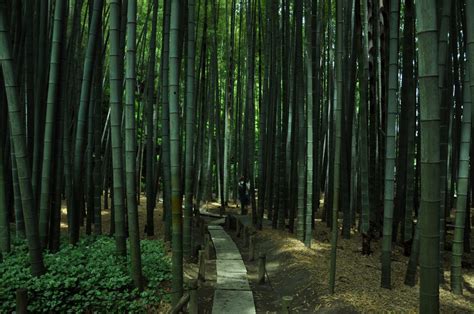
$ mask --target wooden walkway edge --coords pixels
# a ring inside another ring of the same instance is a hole
[[[216,251],[216,264],[217,282],[214,296],[212,313],[218,314],[223,313],[234,313],[251,314],[256,313],[253,294],[247,279],[247,270],[237,247],[230,236],[226,233],[222,227],[217,225],[209,225],[208,229]]]

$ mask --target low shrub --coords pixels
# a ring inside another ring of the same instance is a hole
[[[133,287],[133,282],[130,273],[130,259],[115,254],[115,243],[113,238],[102,236],[97,238],[87,237],[83,238],[77,246],[63,244],[60,251],[54,254],[50,253],[44,253],[44,261],[48,270],[45,275],[38,277],[32,277],[30,273],[30,266],[27,247],[24,242],[17,243],[10,254],[4,255],[4,260],[0,264],[0,313],[11,312],[15,310],[15,292],[17,288],[26,288],[28,292],[28,310],[32,312],[126,312],[143,312],[153,310],[157,310],[162,302],[168,302],[169,296],[165,294],[165,289],[171,277],[170,268],[170,260],[166,255],[163,243],[156,240],[141,240],[143,274],[145,281],[145,290],[141,293]]]

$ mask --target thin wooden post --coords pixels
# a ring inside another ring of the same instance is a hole
[[[189,290],[190,288],[189,295],[190,293],[190,298],[188,306],[188,312],[191,314],[197,314],[198,312],[198,295],[197,291],[198,287],[197,280],[191,280]]]
[[[27,290],[23,288],[20,288],[16,290],[16,313],[21,314],[27,314],[28,298]]]
[[[201,237],[204,237],[206,232],[205,227],[205,223],[203,219],[201,218],[199,221],[199,226]]]
[[[193,256],[197,257],[199,253],[199,252],[202,248],[201,244],[197,243],[198,244],[194,244],[193,249],[194,247],[193,252]]]
[[[206,273],[206,267],[205,255],[203,250],[199,250],[198,257],[199,268],[198,275],[198,279],[201,281],[205,281]]]
[[[243,241],[244,247],[248,247],[249,245],[250,229],[248,226],[245,226],[243,232]]]
[[[236,236],[239,237],[240,237],[241,231],[241,227],[240,220],[237,219],[236,222]]]
[[[258,283],[260,284],[264,284],[265,282],[266,264],[266,255],[265,253],[261,253],[259,256],[258,273]]]
[[[291,296],[283,296],[282,299],[282,307],[281,312],[282,314],[286,314],[290,313],[290,308],[292,300],[293,302],[293,297]]]
[[[211,258],[211,241],[210,236],[211,235],[207,234],[205,236],[205,247],[206,259],[210,260]]]
[[[171,311],[170,313],[173,314],[177,314],[182,312],[185,307],[188,303],[190,299],[190,297],[189,293],[185,293],[180,299],[176,305]]]
[[[249,239],[249,258],[248,256],[249,261],[254,261],[255,257],[255,236],[253,235],[251,235]]]

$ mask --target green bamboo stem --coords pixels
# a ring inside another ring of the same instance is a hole
[[[0,62],[3,72],[3,76],[8,106],[8,114],[11,125],[11,135],[14,153],[18,171],[18,177],[25,224],[25,228],[29,252],[31,267],[31,271],[34,276],[39,276],[45,273],[46,269],[44,267],[39,236],[37,213],[34,203],[33,188],[32,190],[30,163],[27,155],[25,129],[25,122],[21,110],[19,92],[19,87],[16,82],[16,75],[12,53],[11,39],[7,26],[7,10],[5,0],[0,1]]]
[[[418,41],[419,79],[421,135],[421,188],[421,196],[419,216],[420,232],[420,313],[437,313],[439,309],[439,229],[440,189],[440,104],[438,91],[438,64],[432,60],[438,60],[437,6],[435,0],[422,0],[416,2],[417,35]]]

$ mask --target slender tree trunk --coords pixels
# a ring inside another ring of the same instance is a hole
[[[407,267],[404,283],[409,286],[411,287],[415,286],[416,282],[416,273],[418,265],[419,259],[420,242],[419,235],[419,225],[417,224],[415,228],[415,230],[413,238],[413,243],[411,248],[411,252],[409,260]]]
[[[369,237],[370,217],[369,177],[368,128],[368,114],[369,106],[368,81],[369,77],[368,48],[368,30],[367,7],[367,1],[361,0],[360,10],[361,14],[362,33],[363,35],[359,60],[360,74],[359,82],[360,86],[360,92],[359,123],[359,150],[361,193],[361,231],[363,239],[363,245],[362,254],[366,255],[370,255],[370,241]]]
[[[201,38],[200,61],[200,74],[199,87],[197,90],[199,94],[195,99],[199,103],[198,107],[200,112],[198,134],[198,140],[196,150],[196,164],[195,166],[197,174],[195,178],[196,207],[199,211],[201,201],[204,195],[204,180],[207,174],[203,171],[206,163],[205,152],[207,151],[205,148],[205,141],[206,125],[209,109],[206,105],[207,93],[206,89],[208,84],[206,84],[207,66],[206,68],[207,62],[207,29],[208,25],[207,18],[207,0],[205,0],[204,7],[203,29]]]
[[[112,176],[112,183],[113,187],[112,194],[113,204],[112,202],[115,230],[116,249],[119,255],[126,255],[125,220],[123,174],[123,163],[121,126],[122,84],[122,74],[123,69],[121,68],[123,56],[120,47],[120,4],[119,0],[113,0],[109,2],[110,8],[109,33],[111,42],[110,47],[110,94],[111,120],[110,124],[111,130]]]
[[[224,202],[226,206],[229,199],[231,164],[230,160],[231,154],[231,132],[234,92],[234,59],[235,25],[235,6],[236,0],[231,0],[231,12],[230,35],[229,37],[230,41],[227,45],[228,52],[227,77],[225,100],[224,127],[224,139],[223,174]],[[226,18],[227,20],[227,13]]]
[[[183,293],[183,268],[182,211],[182,199],[180,185],[180,176],[179,143],[179,113],[178,106],[179,68],[178,66],[179,52],[178,48],[179,44],[178,40],[179,36],[179,20],[178,18],[180,9],[179,0],[171,0],[170,26],[169,75],[169,95],[170,143],[170,153],[171,185],[172,231],[172,277],[173,275],[172,288],[175,293],[172,295],[172,303],[176,306]]]
[[[311,224],[314,225],[314,217],[320,206],[320,185],[321,169],[319,165],[320,156],[322,156],[320,147],[321,129],[321,106],[323,95],[323,73],[321,63],[324,64],[324,60],[325,57],[321,47],[324,47],[324,32],[325,14],[324,9],[325,1],[318,1],[319,8],[313,0],[312,15],[312,28],[313,36],[312,43],[313,47],[312,49],[313,89],[313,100],[314,108],[313,119],[314,123],[313,128],[313,183],[313,200]]]
[[[0,134],[0,253],[10,252],[10,228],[9,223],[8,210],[6,196],[6,187],[5,183],[6,179],[6,173],[5,169],[4,156],[3,134]]]
[[[313,99],[314,95],[313,84],[313,61],[312,48],[310,44],[312,42],[307,42],[306,51],[306,67],[307,71],[306,75],[307,77],[306,90],[307,88],[306,111],[307,115],[306,119],[306,194],[305,219],[304,217],[305,225],[304,243],[307,247],[311,247],[312,237],[313,202],[313,151],[313,108],[314,104]],[[311,39],[311,24],[308,24],[307,29],[307,38]],[[307,1],[306,3],[308,12],[312,12],[311,11],[311,6]]]
[[[41,174],[41,160],[43,145],[41,145],[43,140],[44,131],[43,127],[44,123],[44,114],[45,110],[44,106],[47,75],[46,65],[48,64],[47,52],[49,47],[48,39],[49,35],[48,26],[48,5],[47,1],[37,1],[37,24],[36,35],[37,39],[35,65],[35,73],[34,92],[35,96],[34,119],[34,147],[32,165],[32,184],[34,203],[36,204],[38,200]]]
[[[28,130],[27,133],[27,143],[28,155],[31,161],[33,159],[34,143],[34,135],[32,130],[34,129],[34,115],[30,113],[34,112],[35,105],[34,104],[34,63],[35,61],[33,56],[34,46],[34,42],[33,37],[34,27],[26,27],[25,34],[25,58],[26,76],[25,80],[26,86],[26,105],[27,111],[31,114],[27,114],[26,121],[26,125]],[[25,13],[24,18],[25,22],[33,24],[34,18],[34,5],[27,5],[25,9]]]
[[[12,166],[12,181],[14,197],[13,203],[14,203],[15,218],[15,222],[16,238],[19,239],[23,239],[26,237],[25,230],[25,223],[23,213],[23,209],[20,191],[18,172],[14,150],[14,144],[13,144],[11,131],[9,132],[10,136],[9,140],[11,144],[10,153],[10,158]],[[9,129],[11,129],[11,125]]]
[[[170,138],[169,103],[169,52],[170,14],[171,0],[165,0],[164,11],[165,9],[164,18],[163,45],[162,65],[163,71],[163,92],[162,125],[162,148],[161,150],[163,158],[162,157],[163,167],[163,213],[165,220],[165,240],[168,241],[171,239],[171,181],[170,162]]]
[[[382,256],[382,268],[381,287],[391,289],[391,262],[392,240],[393,217],[394,207],[394,185],[395,169],[396,147],[396,123],[398,103],[398,99],[397,95],[398,89],[398,56],[399,12],[400,4],[399,0],[392,0],[390,10],[390,28],[389,51],[388,98],[386,138],[386,145],[384,197],[384,214],[383,233]]]
[[[457,186],[457,192],[454,235],[452,251],[451,276],[451,288],[454,294],[462,294],[462,257],[464,250],[463,244],[465,229],[465,225],[466,207],[468,196],[469,170],[469,158],[471,139],[471,107],[472,103],[470,89],[470,76],[469,69],[465,69],[463,89],[463,103],[462,122],[459,161],[459,167],[456,188]]]
[[[251,201],[252,211],[253,225],[256,225],[257,210],[254,186],[255,187],[254,167],[255,147],[255,123],[254,90],[255,58],[254,59],[255,51],[255,23],[254,25],[255,15],[252,6],[253,0],[249,0],[247,7],[247,88],[245,129],[246,129],[244,142],[247,143],[248,152],[244,176],[250,180],[250,190],[249,192]]]
[[[43,152],[43,160],[41,186],[41,192],[39,204],[39,220],[41,245],[45,249],[48,239],[48,235],[52,196],[51,189],[52,185],[51,178],[53,173],[52,170],[54,163],[59,169],[60,165],[58,159],[54,160],[52,154],[55,143],[53,137],[56,128],[55,123],[56,119],[55,114],[57,108],[58,96],[59,75],[62,67],[61,60],[61,47],[64,43],[62,42],[63,22],[65,14],[66,4],[64,0],[58,0],[55,7],[51,55],[49,71],[48,91],[47,100],[46,117]]]
[[[343,45],[343,73],[348,73],[347,77],[343,82],[342,120],[341,156],[341,176],[340,180],[341,190],[340,195],[341,209],[343,213],[342,236],[345,240],[350,238],[351,224],[350,199],[351,185],[350,172],[351,166],[351,143],[353,131],[353,121],[354,103],[352,93],[352,86],[355,81],[355,69],[352,71],[354,49],[352,42],[354,31],[354,19],[352,19],[352,0],[344,2],[343,6],[344,16]]]
[[[74,198],[71,223],[71,234],[70,243],[75,245],[79,239],[80,216],[84,206],[83,183],[83,177],[82,172],[83,168],[87,115],[90,99],[94,62],[97,43],[98,26],[102,17],[103,0],[96,0],[93,4],[93,10],[89,32],[88,40],[81,85],[80,102],[77,119],[77,123],[76,136],[74,148],[74,178],[73,182],[74,190]]]
[[[63,136],[63,151],[64,173],[65,194],[66,198],[67,210],[68,232],[70,237],[72,232],[71,225],[73,206],[74,201],[73,196],[73,174],[72,169],[71,140],[72,133],[71,120],[72,112],[75,105],[75,99],[72,98],[75,96],[74,86],[77,84],[68,84],[66,91],[65,102],[63,126],[64,131]],[[68,82],[74,81],[78,72],[76,64],[76,57],[77,53],[76,48],[77,42],[82,39],[82,33],[80,33],[81,14],[83,2],[84,1],[80,0],[75,2],[72,23],[71,37],[68,43],[67,52],[67,71],[66,78]]]
[[[341,119],[343,87],[342,57],[343,39],[343,13],[342,0],[336,0],[336,57],[335,61],[336,69],[336,91],[334,99],[334,114],[335,118],[334,125],[335,138],[334,171],[333,199],[332,210],[332,224],[331,251],[330,274],[329,286],[331,295],[334,293],[335,285],[337,240],[338,232],[338,220],[340,181],[340,173],[341,129]]]
[[[296,111],[297,127],[298,136],[296,144],[297,146],[297,171],[298,175],[297,188],[297,236],[299,240],[304,241],[305,229],[305,205],[304,201],[305,197],[305,188],[306,180],[305,165],[306,155],[305,147],[307,144],[305,140],[305,121],[304,108],[304,90],[303,86],[304,82],[302,72],[303,74],[303,52],[302,48],[303,44],[303,40],[302,36],[303,30],[302,22],[303,18],[303,1],[299,1],[295,3],[294,11],[296,32],[295,35],[295,52],[294,93],[294,99]]]
[[[442,11],[438,43],[439,41],[439,48],[438,61],[439,71],[438,84],[440,92],[441,107],[440,108],[441,119],[440,132],[440,160],[441,164],[440,169],[441,174],[440,179],[440,196],[441,200],[440,205],[440,263],[439,267],[440,273],[440,282],[444,283],[444,270],[443,263],[445,240],[445,227],[446,205],[446,186],[447,164],[448,138],[449,128],[448,130],[449,120],[449,116],[448,97],[446,85],[446,66],[448,47],[448,31],[450,23],[450,17],[453,5],[451,1],[447,0],[442,0]]]
[[[419,215],[420,233],[420,312],[425,313],[439,312],[439,201],[439,192],[440,170],[439,163],[440,143],[439,139],[440,131],[440,110],[439,94],[435,92],[438,88],[438,64],[432,60],[438,60],[437,6],[435,0],[424,0],[416,2],[417,33],[418,41],[420,101],[421,133],[421,206]]]
[[[155,78],[156,54],[156,45],[157,25],[159,0],[154,0],[153,5],[152,29],[149,49],[150,51],[149,63],[147,71],[147,78],[146,121],[147,134],[146,145],[146,175],[147,215],[146,232],[148,236],[154,236],[154,210],[156,205],[154,167],[155,163],[154,160],[156,156],[155,147],[155,132],[153,113]]]
[[[137,0],[128,0],[127,21],[127,41],[126,60],[127,64],[125,78],[126,85],[125,118],[125,160],[126,186],[129,240],[130,245],[132,276],[135,286],[139,291],[143,291],[143,285],[141,263],[141,255],[139,235],[139,227],[137,203],[136,192],[136,167],[135,158],[137,154],[137,145],[135,127],[135,101],[136,79],[136,32]]]
[[[464,250],[463,244],[465,229],[466,203],[468,191],[469,173],[469,149],[471,142],[471,133],[470,129],[472,121],[470,121],[472,108],[472,95],[474,95],[474,82],[472,79],[472,73],[474,73],[474,23],[471,18],[474,18],[474,5],[473,1],[467,1],[465,10],[466,14],[467,52],[467,61],[465,71],[465,80],[463,86],[463,93],[464,97],[462,121],[461,146],[457,187],[457,199],[455,219],[455,229],[454,233],[452,257],[451,276],[451,288],[454,294],[462,294],[462,288],[463,284],[462,275],[462,257]]]
[[[31,170],[26,148],[25,123],[21,111],[21,104],[19,94],[19,87],[16,82],[16,74],[12,57],[12,49],[10,36],[7,26],[7,12],[6,3],[4,0],[0,2],[0,63],[2,67],[4,84],[7,97],[8,109],[8,114],[11,126],[11,134],[14,153],[18,171],[18,176],[24,219],[31,266],[31,271],[34,276],[39,276],[45,273],[46,269],[44,267],[39,236],[37,212],[34,206],[34,196],[31,181]]]
[[[404,233],[403,237],[405,244],[405,255],[410,254],[410,246],[413,242],[413,216],[415,207],[414,202],[415,169],[414,165],[415,157],[415,147],[416,91],[414,71],[415,47],[415,38],[414,33],[415,29],[414,20],[414,5],[413,0],[406,0],[405,3],[403,55],[403,65],[401,97],[401,103],[402,116],[404,112],[407,120],[405,124],[405,117],[401,116],[401,127],[406,127],[406,135],[400,131],[400,141],[406,136],[406,175],[406,188],[404,218],[403,226]],[[402,166],[399,171],[403,171]]]
[[[91,150],[93,151],[92,165],[93,173],[92,178],[91,195],[93,206],[93,212],[94,234],[98,235],[102,234],[101,191],[102,176],[106,171],[102,168],[104,167],[101,140],[100,126],[102,121],[102,110],[104,86],[106,82],[103,78],[104,74],[105,50],[104,48],[103,21],[99,26],[98,52],[100,53],[97,66],[97,73],[101,74],[97,76],[94,88],[95,98],[95,102],[93,114],[93,123],[95,127],[93,129],[93,141]],[[109,130],[108,125],[108,120],[107,118],[105,130]],[[105,169],[109,165],[105,162]],[[104,195],[104,201],[108,196]]]
[[[56,111],[57,127],[55,138],[56,143],[53,154],[56,156],[57,164],[55,171],[53,171],[54,179],[54,186],[51,205],[51,214],[49,234],[49,250],[52,252],[58,252],[60,247],[61,225],[61,212],[64,187],[64,136],[65,128],[64,121],[66,108],[65,104]],[[67,98],[67,45],[67,32],[62,31],[62,42],[60,54],[61,66],[61,70],[59,73],[59,94],[58,103],[67,104],[66,96]],[[67,27],[67,18],[64,18],[61,27],[66,30]]]
[[[368,40],[368,27],[367,4],[367,0],[360,0],[361,4],[360,8],[361,12],[362,28],[362,47],[359,61],[361,69],[360,74],[360,96],[361,102],[359,110],[360,118],[360,153],[361,181],[362,206],[361,213],[361,229],[363,236],[368,234],[370,218],[369,193],[369,186],[368,169],[369,165],[368,154],[368,132],[367,128],[368,124],[368,118],[367,116],[369,107],[368,90],[369,69],[368,56],[369,41]]]
[[[285,219],[287,215],[288,197],[288,180],[286,146],[288,134],[288,124],[290,100],[289,93],[289,49],[286,49],[286,45],[290,40],[288,0],[284,0],[282,4],[282,34],[281,47],[282,69],[282,94],[281,98],[282,106],[282,122],[280,128],[281,136],[279,146],[280,144],[280,151],[278,171],[280,188],[278,192],[280,195],[278,214],[278,228],[281,230],[285,229],[286,223]]]
[[[188,0],[188,21],[187,36],[188,40],[187,45],[187,59],[186,102],[186,126],[185,171],[185,205],[183,227],[183,252],[185,256],[189,256],[192,250],[191,245],[192,229],[192,225],[193,189],[193,182],[194,164],[193,160],[194,154],[194,147],[195,101],[194,83],[195,77],[194,69],[195,65],[195,25],[196,23],[194,19],[195,11],[195,7],[194,0]]]

